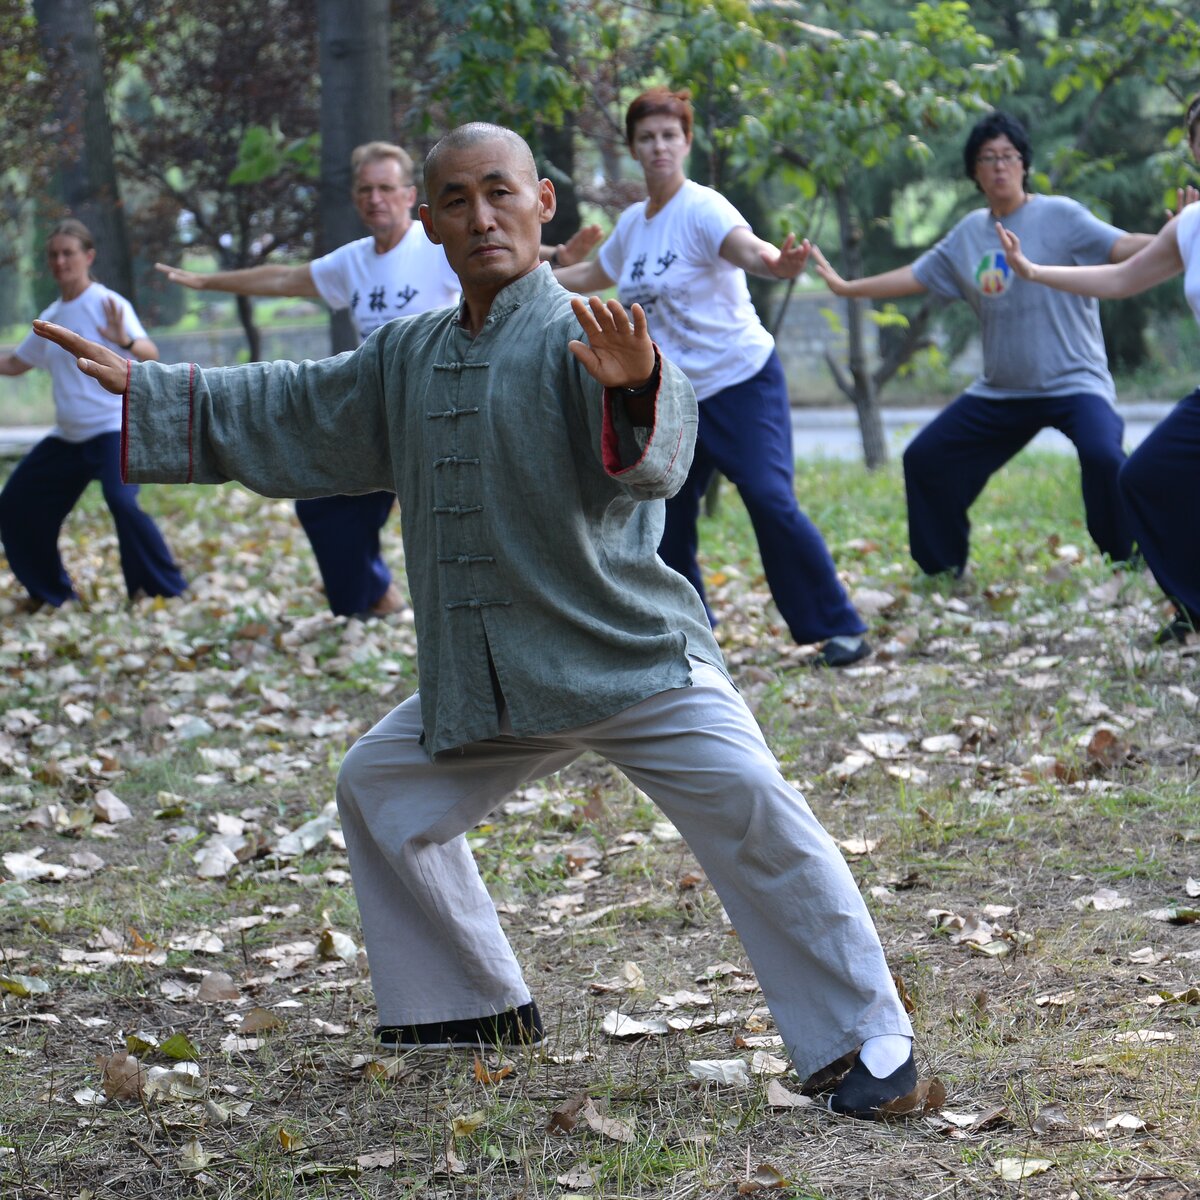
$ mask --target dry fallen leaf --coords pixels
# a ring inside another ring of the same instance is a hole
[[[612,1140],[624,1143],[632,1143],[636,1136],[632,1125],[616,1118],[605,1116],[598,1111],[593,1100],[588,1097],[579,1110],[579,1115],[592,1130]]]
[[[1000,1178],[1009,1182],[1016,1182],[1042,1173],[1051,1169],[1054,1164],[1049,1160],[1034,1158],[1023,1158],[1009,1157],[995,1160],[995,1169]]]
[[[791,1092],[776,1079],[769,1079],[765,1091],[767,1105],[771,1108],[788,1108],[813,1106],[813,1098]]]
[[[926,1113],[933,1112],[941,1108],[946,1098],[946,1090],[944,1084],[937,1077],[926,1080],[919,1080],[915,1088],[908,1094],[882,1106],[878,1111],[885,1116],[905,1116],[917,1112]]]
[[[513,1064],[505,1063],[494,1069],[488,1067],[477,1053],[474,1057],[473,1071],[476,1081],[488,1084],[496,1083],[508,1077],[514,1070]]]
[[[607,1013],[602,1022],[601,1029],[607,1036],[621,1039],[665,1034],[669,1032],[669,1027],[666,1021],[660,1018],[651,1018],[645,1021],[625,1015],[617,1011]]]
[[[752,1194],[763,1190],[787,1187],[789,1180],[772,1166],[765,1164],[756,1168],[752,1175],[737,1186],[737,1195]]]
[[[285,1023],[279,1016],[261,1007],[255,1007],[246,1012],[239,1025],[239,1033],[249,1035],[273,1031],[284,1027]]]
[[[102,1086],[105,1097],[111,1100],[140,1097],[143,1089],[144,1073],[136,1057],[124,1051],[120,1051],[109,1056],[97,1059],[102,1071]]]
[[[229,975],[223,972],[215,971],[209,973],[202,979],[197,992],[197,999],[201,1002],[207,1004],[213,1004],[236,1000],[240,997],[240,990]]]
[[[477,1110],[469,1114],[462,1116],[454,1117],[451,1122],[451,1133],[454,1138],[471,1135],[485,1123],[485,1113],[481,1110]],[[475,1062],[479,1062],[478,1057]]]
[[[738,1058],[729,1060],[695,1060],[688,1063],[687,1070],[689,1075],[703,1082],[738,1088],[748,1088],[751,1083],[748,1065],[744,1059]]]

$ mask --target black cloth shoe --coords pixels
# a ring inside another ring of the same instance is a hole
[[[812,661],[814,666],[834,668],[846,667],[858,662],[872,654],[872,647],[865,637],[860,637],[856,645],[848,647],[832,639],[826,642]]]
[[[883,1079],[873,1076],[859,1058],[843,1079],[829,1099],[829,1108],[832,1112],[861,1119],[874,1120],[881,1115],[880,1110],[889,1103],[908,1095],[917,1085],[918,1078],[911,1050],[908,1059],[890,1075]]]
[[[537,1047],[545,1040],[542,1023],[536,1004],[531,1002],[498,1014],[459,1020],[398,1026],[377,1026],[373,1033],[381,1044],[399,1049],[434,1049],[508,1047]]]
[[[1177,608],[1172,619],[1155,634],[1153,641],[1156,646],[1171,643],[1185,644],[1188,640],[1189,636],[1197,632],[1197,625],[1184,610]]]

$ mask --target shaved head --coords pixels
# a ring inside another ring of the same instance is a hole
[[[500,142],[510,149],[512,166],[531,183],[537,185],[538,175],[532,152],[523,138],[513,131],[504,127],[484,122],[472,122],[453,129],[439,140],[428,153],[424,165],[424,182],[427,195],[432,196],[435,192],[445,165],[455,152],[475,148],[485,143]]]

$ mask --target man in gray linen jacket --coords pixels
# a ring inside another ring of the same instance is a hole
[[[870,1117],[917,1086],[909,1024],[859,892],[836,846],[783,775],[729,679],[695,591],[656,557],[664,505],[686,475],[695,436],[696,400],[683,374],[657,354],[640,308],[570,296],[538,262],[541,225],[554,214],[554,193],[519,136],[477,123],[451,132],[429,153],[422,220],[461,278],[461,309],[423,315],[376,330],[356,352],[321,362],[261,364],[213,370],[133,367],[67,331],[40,324],[38,330],[80,356],[80,368],[126,398],[123,456],[130,479],[243,483],[266,495],[299,496],[394,487],[400,498],[408,575],[417,623],[420,688],[352,747],[339,774],[338,799],[380,1017],[377,1037],[397,1047],[539,1042],[541,1020],[463,835],[514,788],[563,767],[588,748],[608,758],[662,807],[697,855],[744,943],[798,1072],[805,1078],[856,1048],[860,1056],[831,1099],[835,1111]]]

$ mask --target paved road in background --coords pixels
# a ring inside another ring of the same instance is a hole
[[[792,410],[795,452],[798,458],[823,458],[850,460],[861,458],[861,441],[855,412],[850,408],[817,408],[799,407]],[[891,455],[897,458],[908,443],[939,411],[932,409],[888,409],[884,410],[885,431]],[[1168,403],[1139,403],[1119,406],[1118,410],[1126,421],[1126,446],[1132,450],[1173,406]],[[0,427],[0,456],[15,457],[49,432],[46,427]],[[1035,448],[1070,453],[1075,449],[1063,435],[1050,429],[1041,431],[1032,444]]]

